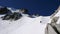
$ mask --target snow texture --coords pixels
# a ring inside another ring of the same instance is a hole
[[[51,22],[52,19],[50,17],[52,16],[41,16],[33,18],[28,17],[28,15],[26,14],[22,14],[22,18],[20,18],[20,19],[15,21],[13,20],[2,20],[2,18],[1,17],[5,15],[0,15],[0,34],[45,34],[45,30],[47,26],[48,23],[52,23]],[[17,12],[19,12],[19,10],[12,10],[11,8],[7,8],[10,10],[14,13],[14,11]],[[55,17],[58,16],[60,17],[59,15],[60,15],[60,10],[55,16]],[[58,25],[60,22],[60,18],[59,18],[57,22]]]
[[[26,16],[23,16],[22,18],[16,21],[12,20],[13,21],[9,20],[4,20],[0,19],[0,34],[45,34],[45,29],[50,18],[50,16],[45,17],[41,16],[35,18],[31,18]],[[40,22],[41,20],[41,24]]]

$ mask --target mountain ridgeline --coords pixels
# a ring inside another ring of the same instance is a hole
[[[3,20],[7,20],[12,19],[17,20],[23,16],[22,14],[24,14],[28,15],[28,17],[34,18],[35,17],[40,16],[37,14],[33,15],[29,15],[29,12],[28,14],[29,11],[28,10],[23,8],[14,10],[11,8],[10,9],[7,7],[1,7],[0,10],[0,14],[5,14],[5,16],[1,17]]]

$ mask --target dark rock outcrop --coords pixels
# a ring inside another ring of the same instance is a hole
[[[10,20],[14,19],[12,20],[17,20],[21,18],[23,16],[19,13],[13,12],[15,13],[9,14],[11,15],[7,14],[1,18],[3,19],[1,20],[7,20],[12,19]]]
[[[0,14],[6,14],[9,13],[7,12],[12,13],[9,9],[6,8],[8,7],[2,7],[4,8],[0,8]]]

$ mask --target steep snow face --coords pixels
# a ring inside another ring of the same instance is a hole
[[[59,16],[60,18],[60,9],[57,14],[54,16]]]
[[[0,19],[0,34],[45,34],[45,29],[50,18],[50,16],[45,17],[41,16],[40,17],[32,18],[25,16],[22,17],[22,18],[16,21],[12,20],[13,21],[8,20],[4,20]],[[41,20],[41,24],[40,22]]]
[[[58,10],[58,12],[52,17],[54,18],[55,17],[59,17],[59,18],[56,23],[56,24],[60,24],[60,10]]]

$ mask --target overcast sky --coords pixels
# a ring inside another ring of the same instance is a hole
[[[30,14],[34,14],[37,13],[37,14],[46,16],[47,14],[47,16],[52,14],[54,11],[55,10],[57,9],[60,3],[59,4],[59,0],[0,0],[0,5],[3,6],[12,7],[17,9],[21,8],[25,8],[28,9]]]

